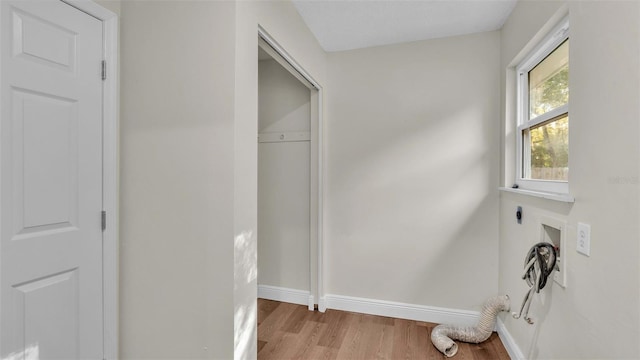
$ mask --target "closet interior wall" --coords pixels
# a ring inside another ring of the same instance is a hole
[[[258,192],[258,285],[310,292],[310,279],[310,159],[311,153],[310,90],[272,58],[262,55],[263,59],[259,61],[259,77]]]

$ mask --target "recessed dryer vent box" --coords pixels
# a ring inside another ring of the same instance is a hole
[[[553,278],[555,282],[565,289],[566,285],[566,222],[555,218],[542,217],[540,223],[540,241],[551,243],[555,247],[557,255],[556,264],[556,271],[553,272]]]

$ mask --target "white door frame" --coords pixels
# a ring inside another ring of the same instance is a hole
[[[311,108],[312,124],[315,116],[317,123],[317,149],[311,149],[312,159],[314,151],[317,152],[317,168],[312,170],[311,174],[316,176],[310,180],[312,184],[317,183],[317,199],[311,199],[311,204],[317,203],[317,207],[312,208],[317,214],[316,219],[312,219],[312,229],[317,237],[317,279],[310,279],[310,291],[311,295],[310,300],[309,309],[313,310],[314,302],[317,302],[319,311],[323,313],[326,309],[326,304],[324,296],[323,275],[323,188],[324,181],[323,152],[323,87],[266,31],[260,24],[258,27],[258,36],[268,44],[291,68],[285,66],[288,70],[304,84],[312,89],[311,102]],[[313,300],[313,293],[317,293],[317,299]],[[314,265],[310,263],[310,271],[312,266]],[[310,260],[313,253],[311,250]]]
[[[103,233],[103,355],[104,359],[118,359],[118,228],[118,148],[117,150],[119,97],[118,88],[118,18],[116,14],[90,0],[60,0],[102,21],[103,25],[103,52],[106,63],[106,78],[103,82],[103,209],[106,213],[106,227]]]

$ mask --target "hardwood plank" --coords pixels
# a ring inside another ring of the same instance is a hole
[[[496,352],[497,358],[504,359],[510,359],[510,357],[500,338],[497,333],[495,333],[491,336],[495,335],[495,338],[491,339],[491,341]]]
[[[413,359],[412,354],[412,350],[411,346],[412,340],[412,326],[415,326],[415,322],[409,321],[411,320],[396,319],[394,323],[394,339],[392,347],[392,359]]]
[[[394,325],[394,318],[379,316],[366,314],[362,314],[362,321],[365,322],[371,322],[376,324],[392,326]]]
[[[259,353],[263,347],[267,344],[267,342],[258,340],[257,352]]]
[[[416,321],[400,319],[395,319],[394,326],[394,338],[392,356],[393,359],[419,360],[428,359],[429,353],[433,353],[431,342],[429,341],[430,332],[426,326],[419,326]]]
[[[299,305],[292,304],[288,303],[280,303],[262,322],[258,328],[258,340],[269,342],[272,336],[282,329],[284,325],[289,317]]]
[[[479,344],[473,344],[472,346],[474,358],[476,360],[489,360],[499,358],[506,356],[508,357],[508,354],[504,348],[504,346],[497,346],[498,344],[502,345],[496,332],[494,332],[487,341]],[[505,351],[503,354],[496,348],[501,348]]]
[[[355,359],[358,352],[359,346],[362,342],[363,333],[362,332],[361,322],[362,314],[356,314],[350,313],[347,320],[342,324],[346,327],[346,331],[343,337],[338,353],[337,358],[342,359]]]
[[[280,303],[276,301],[266,300],[261,298],[258,302],[258,325],[260,325],[264,319],[270,315],[279,305]]]
[[[394,333],[394,329],[393,325],[380,325],[376,323],[375,326],[369,326],[369,337],[370,340],[363,345],[365,350],[363,359],[392,359],[392,353]]]
[[[331,310],[327,310],[323,320],[328,324],[328,328],[320,339],[317,345],[339,349],[341,347],[349,325],[350,313],[346,312]]]
[[[439,352],[431,342],[431,332],[436,325],[429,323],[429,326],[422,326],[418,321],[417,326],[418,335],[417,338],[417,343],[416,347],[419,349],[426,349],[426,353],[425,358],[428,360],[433,360],[437,359],[439,360],[443,358],[443,354]]]
[[[287,332],[294,333],[299,333],[310,317],[314,312],[310,311],[305,307],[301,306],[295,308],[282,326],[282,330]]]
[[[313,347],[312,351],[309,354],[308,359],[319,360],[333,360],[337,359],[338,348],[328,347],[318,345]]]
[[[285,359],[308,359],[310,355],[313,351],[322,332],[326,329],[327,325],[322,323],[309,321],[305,323],[299,333],[293,333],[285,331],[277,331],[271,339],[258,354],[259,358],[266,360],[272,359],[276,360]]]
[[[298,340],[294,334],[293,334],[278,330],[273,333],[270,339],[258,354],[258,358],[267,360],[274,359],[293,359],[293,353],[296,349]]]
[[[456,341],[456,343],[458,346],[458,351],[456,355],[455,354],[456,360],[470,360],[474,358],[473,355],[472,349],[470,346],[470,344],[462,342]]]
[[[351,359],[390,359],[391,355],[393,340],[393,326],[381,324],[388,323],[388,318],[375,317],[371,315],[358,314],[351,322],[345,338],[347,346],[343,346],[338,353],[338,358]]]
[[[298,336],[305,341],[299,341],[296,351],[293,355],[293,359],[311,359],[314,357],[311,357],[316,347],[321,336],[327,328],[327,324],[318,322],[307,321],[302,328]]]

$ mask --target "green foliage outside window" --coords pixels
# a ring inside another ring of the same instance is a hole
[[[568,113],[531,128],[529,132],[531,149],[531,178],[535,179],[556,180],[568,180],[568,136],[569,122]],[[531,87],[529,92],[530,100],[530,115],[532,119],[568,103],[569,97],[569,69],[567,63],[546,79]]]

